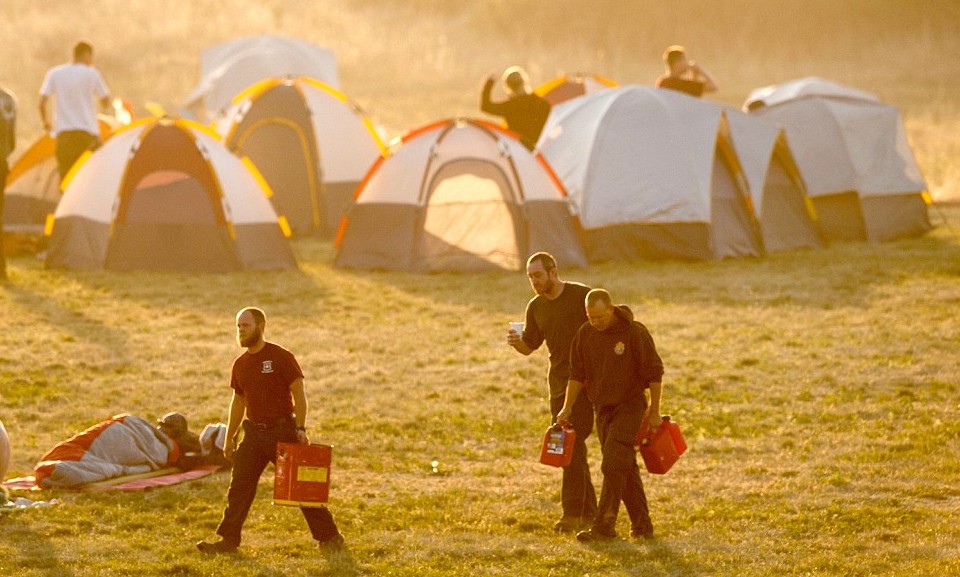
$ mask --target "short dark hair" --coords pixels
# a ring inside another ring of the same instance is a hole
[[[79,41],[74,45],[73,52],[74,59],[77,59],[84,55],[93,53],[93,49],[92,45],[88,42],[84,41]]]
[[[596,288],[598,289],[593,289],[588,292],[585,298],[586,307],[590,307],[602,302],[608,307],[612,307],[612,299],[610,294],[607,290]]]
[[[549,272],[549,271],[557,268],[556,262],[553,256],[549,252],[541,251],[530,256],[527,261],[528,266],[534,262],[539,261],[543,267],[545,271]]]
[[[265,323],[266,318],[263,310],[259,308],[250,306],[252,307],[246,307],[240,310],[237,314],[237,318],[248,312],[252,315],[255,321],[255,324],[261,324]]]

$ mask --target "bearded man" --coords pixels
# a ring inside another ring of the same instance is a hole
[[[536,295],[527,304],[523,332],[508,331],[507,343],[522,355],[529,355],[546,341],[549,354],[548,378],[550,411],[554,420],[563,406],[569,374],[571,343],[579,328],[588,321],[583,304],[590,287],[574,282],[560,280],[557,264],[553,256],[546,252],[538,252],[529,257],[526,268],[529,282]],[[585,441],[592,431],[594,422],[593,406],[584,394],[573,407],[569,422],[576,434],[571,463],[563,469],[561,492],[562,516],[553,527],[559,532],[575,532],[592,524],[597,508],[596,494],[590,475]]]
[[[304,390],[304,375],[293,354],[279,345],[264,340],[265,314],[260,308],[246,307],[236,315],[238,345],[247,349],[234,362],[231,374],[232,399],[230,404],[226,439],[223,451],[225,459],[234,462],[227,497],[227,506],[217,530],[220,540],[212,542],[201,541],[196,545],[202,553],[233,553],[239,548],[242,527],[255,497],[260,477],[268,462],[275,464],[278,442],[310,444],[305,427],[308,406]],[[344,541],[327,507],[300,507],[314,539],[323,550],[342,548]],[[244,434],[240,445],[236,446],[236,435],[242,425]]]

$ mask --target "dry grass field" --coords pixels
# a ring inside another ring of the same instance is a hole
[[[0,415],[14,442],[10,476],[29,474],[39,456],[55,443],[118,412],[155,418],[170,410],[182,410],[194,425],[226,420],[229,364],[237,353],[232,315],[244,305],[259,304],[268,312],[267,336],[296,352],[306,372],[312,439],[335,445],[331,508],[349,542],[346,553],[326,556],[316,551],[298,511],[270,505],[270,468],[247,523],[241,555],[202,559],[192,543],[213,533],[223,507],[228,474],[145,493],[43,491],[16,496],[61,500],[57,507],[0,514],[0,574],[21,577],[278,575],[511,576],[903,576],[960,574],[960,329],[954,316],[960,301],[960,206],[932,208],[936,229],[923,238],[879,245],[849,244],[743,260],[699,263],[611,263],[565,272],[564,277],[608,288],[650,327],[666,365],[664,409],[683,426],[691,449],[667,476],[643,476],[659,538],[647,544],[624,540],[589,548],[549,530],[559,511],[559,473],[537,463],[540,436],[547,425],[544,351],[525,359],[504,345],[506,322],[520,316],[531,291],[522,273],[417,275],[336,270],[329,242],[301,238],[294,243],[300,271],[206,275],[48,271],[31,255],[11,259],[8,282],[0,284]],[[683,43],[720,79],[719,101],[739,105],[751,88],[800,76],[818,75],[872,91],[902,108],[911,142],[935,198],[950,199],[960,192],[960,147],[954,130],[960,120],[959,6],[955,1],[647,1],[225,0],[218,2],[5,0],[0,7],[0,82],[20,95],[24,146],[39,132],[34,96],[46,67],[63,59],[75,38],[89,38],[112,90],[142,107],[151,100],[173,111],[195,83],[200,49],[213,43],[249,34],[274,33],[302,37],[337,50],[343,88],[393,136],[446,115],[477,115],[478,88],[484,75],[519,62],[540,82],[562,71],[595,71],[623,83],[650,83],[660,71],[659,53],[669,43]],[[588,441],[595,484],[601,480],[597,442]]]

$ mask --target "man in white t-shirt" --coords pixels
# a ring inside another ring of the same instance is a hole
[[[40,90],[39,110],[44,129],[56,137],[56,154],[61,181],[65,177],[74,163],[84,151],[99,144],[99,131],[96,105],[106,108],[111,101],[108,89],[100,73],[93,65],[93,49],[90,43],[81,41],[74,46],[72,62],[53,67],[46,74]],[[55,116],[52,124],[48,113],[48,101],[52,95],[55,100]]]

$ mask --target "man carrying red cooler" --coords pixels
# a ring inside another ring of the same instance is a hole
[[[255,497],[260,477],[268,462],[276,463],[278,442],[310,444],[306,431],[307,403],[304,390],[303,373],[293,354],[280,346],[264,340],[265,316],[262,310],[252,307],[241,309],[236,318],[238,344],[247,350],[234,361],[230,385],[233,390],[223,454],[225,458],[234,462],[227,497],[227,506],[216,532],[222,538],[214,542],[201,541],[196,545],[202,553],[232,553],[239,547],[242,527]],[[345,543],[327,507],[300,507],[312,535],[322,549],[339,549]],[[235,438],[242,424],[244,434],[239,447],[235,446]]]
[[[577,539],[584,542],[613,539],[617,536],[615,528],[621,500],[631,519],[631,537],[649,539],[653,537],[653,529],[634,448],[637,433],[645,416],[653,430],[658,429],[661,421],[660,406],[662,387],[663,366],[650,333],[644,325],[634,320],[632,312],[625,306],[613,306],[610,294],[602,289],[593,289],[586,296],[585,305],[588,321],[578,331],[571,346],[570,373],[564,404],[557,417],[558,423],[565,423],[573,412],[573,408],[583,389],[593,403],[602,454],[603,483],[596,517],[591,528],[577,533]]]

